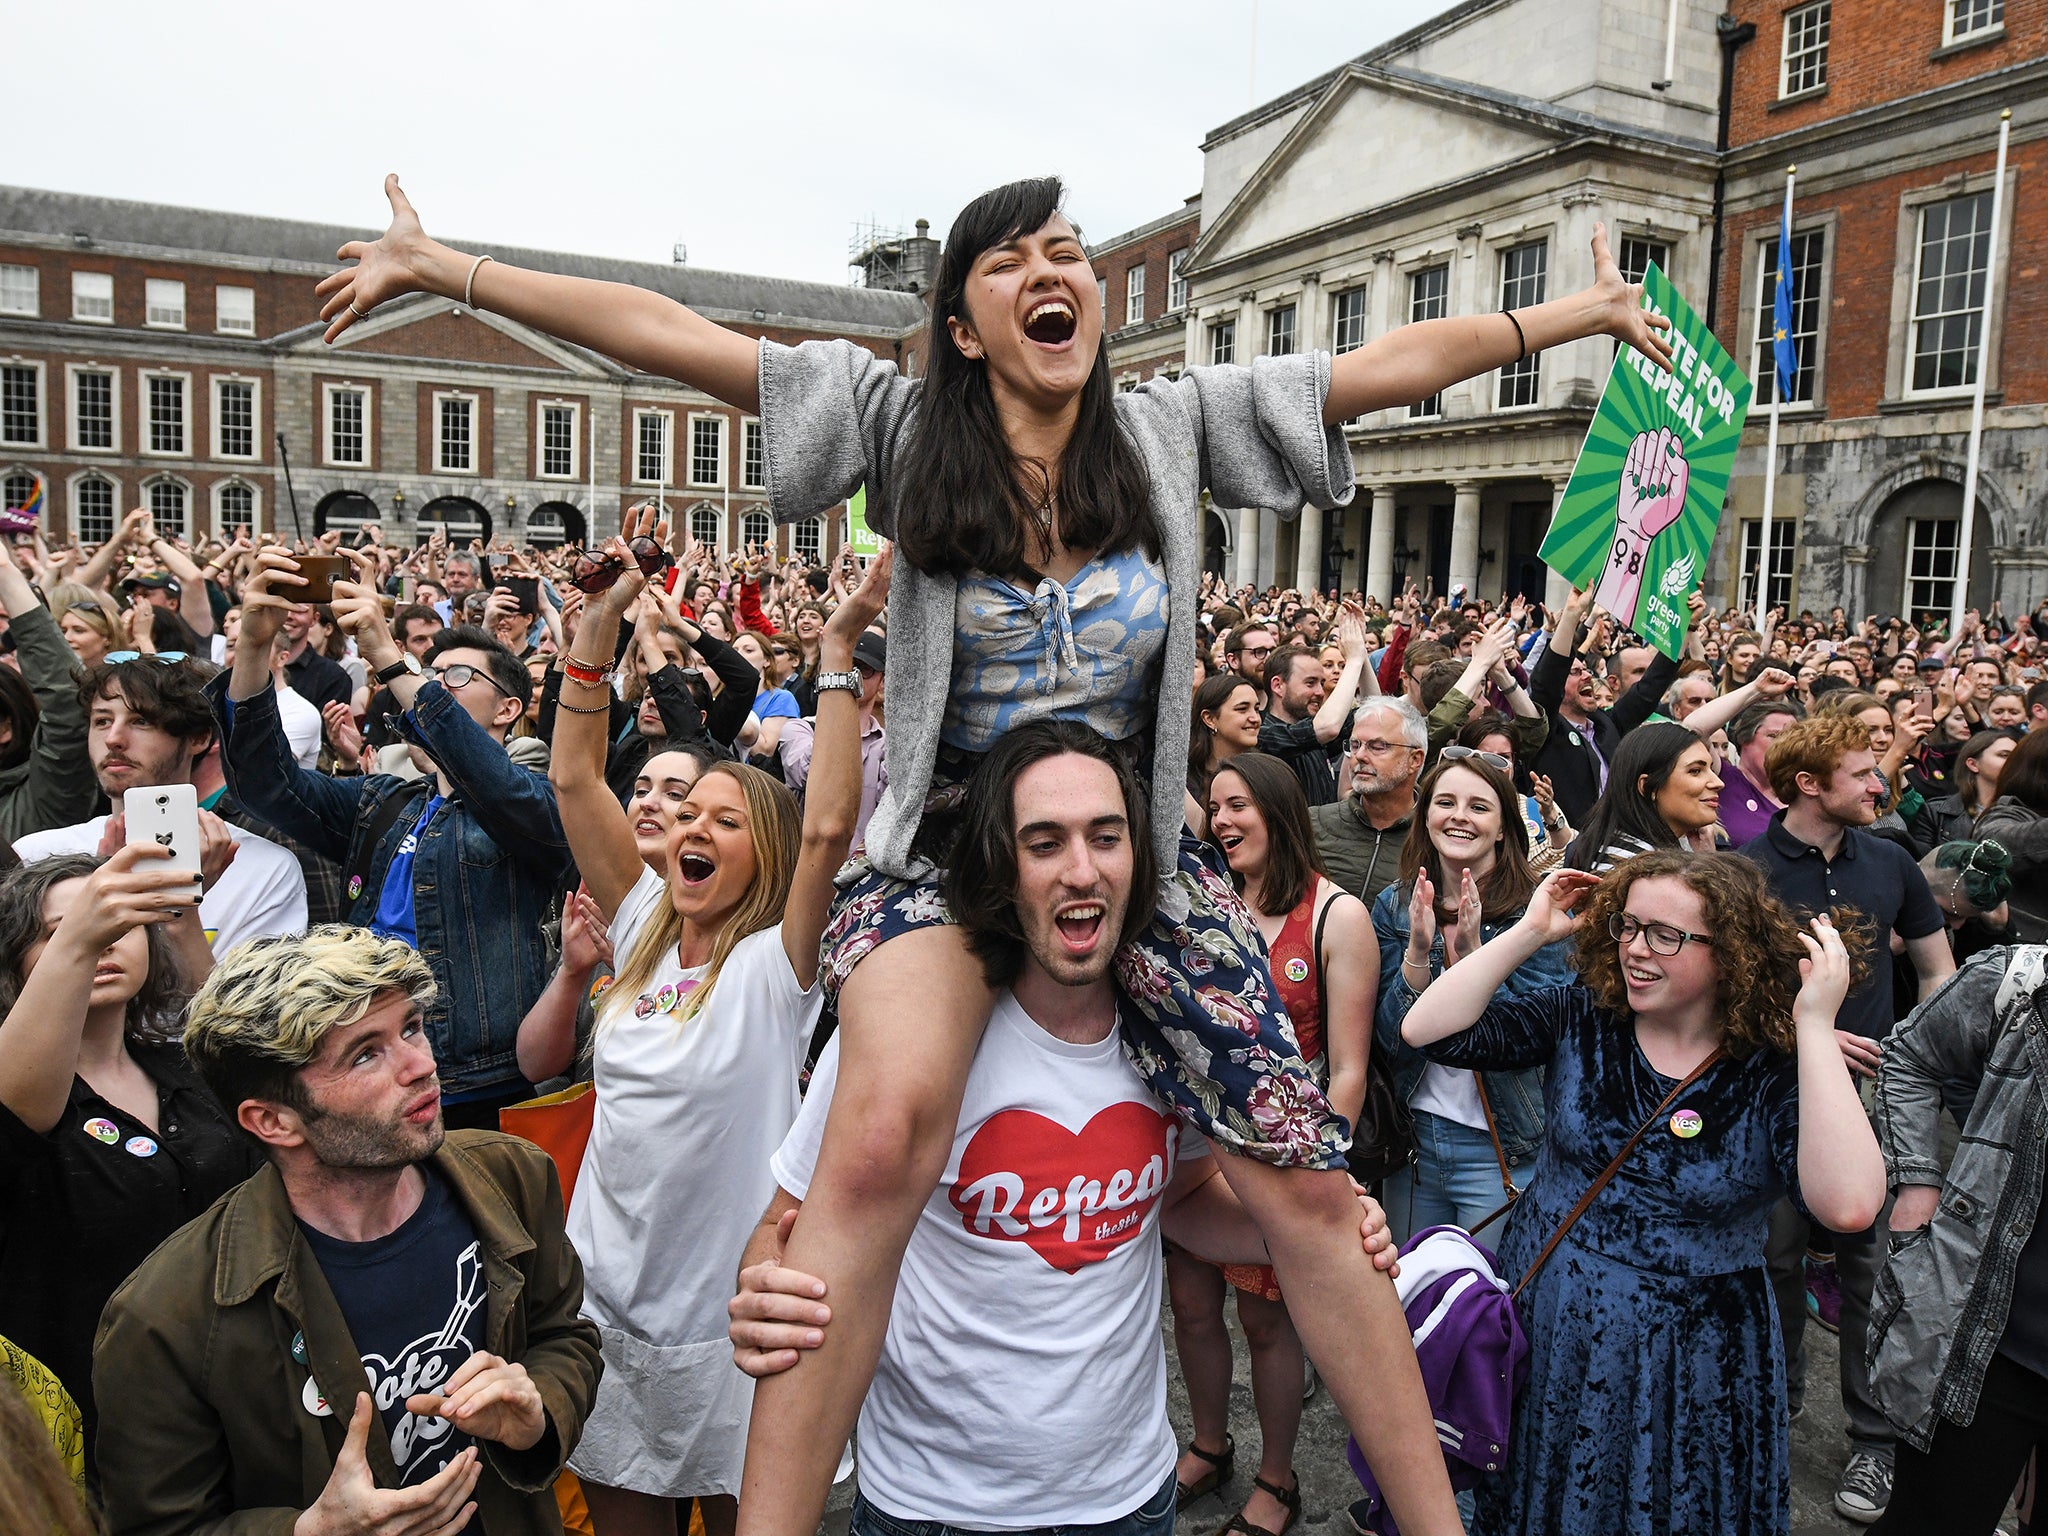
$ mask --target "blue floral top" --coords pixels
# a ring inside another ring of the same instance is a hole
[[[1038,719],[1078,719],[1108,739],[1123,740],[1139,733],[1154,717],[1160,660],[1168,630],[1168,586],[1161,566],[1136,549],[1090,561],[1064,585],[1046,577],[1028,592],[1003,578],[974,573],[958,581],[954,673],[940,738],[947,746],[980,753],[1011,729]]]

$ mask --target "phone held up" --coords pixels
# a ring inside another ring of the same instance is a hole
[[[201,870],[201,845],[196,788],[189,783],[133,788],[123,794],[123,813],[127,844],[151,844],[168,850],[171,867],[198,876]]]

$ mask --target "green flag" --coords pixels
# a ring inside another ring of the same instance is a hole
[[[868,526],[865,515],[865,485],[855,491],[848,503],[849,517],[848,547],[856,556],[869,557],[880,555],[882,546],[882,537]]]
[[[1630,347],[1621,347],[1540,556],[1576,587],[1593,586],[1595,601],[1662,652],[1679,657],[1687,628],[1687,599],[1701,584],[1754,387],[1661,270],[1652,264],[1643,278],[1643,308],[1669,317],[1674,371],[1667,371]]]

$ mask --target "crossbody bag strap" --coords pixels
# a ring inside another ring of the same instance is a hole
[[[1323,898],[1317,912],[1312,935],[1312,950],[1317,980],[1318,996],[1327,1015],[1328,1003],[1326,995],[1323,956],[1323,939],[1330,908],[1341,891],[1333,889],[1328,896]]]
[[[1571,1228],[1613,1178],[1622,1164],[1652,1127],[1662,1119],[1673,1103],[1723,1057],[1724,1049],[1718,1048],[1698,1065],[1665,1096],[1658,1106],[1629,1139],[1563,1220],[1515,1288],[1514,1295],[1517,1299],[1535,1277]]]
[[[1521,1194],[1513,1182],[1482,1071],[1474,1071],[1473,1075],[1507,1203],[1510,1207]]]

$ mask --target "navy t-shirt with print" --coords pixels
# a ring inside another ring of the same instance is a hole
[[[439,1391],[471,1354],[485,1346],[487,1285],[477,1235],[471,1220],[443,1179],[422,1163],[427,1188],[417,1211],[393,1233],[365,1244],[340,1241],[299,1223],[334,1295],[368,1375],[368,1386],[388,1437],[401,1486],[413,1486],[433,1476],[473,1440],[446,1420],[409,1414],[404,1403],[413,1394]]]

